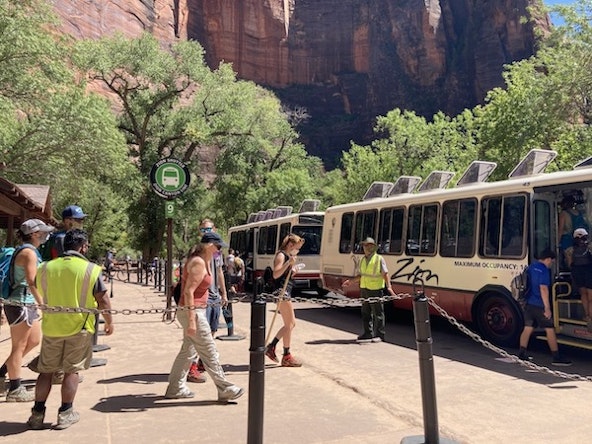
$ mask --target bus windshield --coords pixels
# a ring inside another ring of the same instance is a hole
[[[292,229],[293,233],[305,239],[305,242],[300,250],[299,255],[316,255],[320,254],[321,241],[322,235],[322,226],[309,226],[295,225]]]

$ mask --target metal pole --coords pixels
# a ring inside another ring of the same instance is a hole
[[[251,342],[250,347],[249,384],[248,427],[248,431],[247,444],[263,444],[264,396],[265,356],[265,325],[266,301],[258,296],[258,290],[254,288],[254,297],[251,306]]]
[[[167,218],[167,254],[165,282],[166,302],[166,309],[167,307],[166,318],[168,320],[172,320],[172,315],[170,310],[172,307],[172,281],[173,243],[173,233],[172,218]]]
[[[439,437],[435,383],[432,347],[432,341],[430,323],[428,301],[422,289],[422,291],[416,293],[413,303],[413,308],[416,337],[416,341],[419,359],[420,380],[422,399],[424,430],[424,436],[417,436],[404,438],[400,444],[427,444],[452,443],[454,442],[446,439],[441,441]]]

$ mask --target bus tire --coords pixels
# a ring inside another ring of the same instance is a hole
[[[516,347],[518,346],[520,335],[523,329],[523,317],[516,303],[507,296],[500,293],[491,292],[481,295],[476,302],[473,314],[473,321],[481,336],[485,339],[497,345],[503,346]]]

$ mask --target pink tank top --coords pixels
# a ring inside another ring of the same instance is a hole
[[[212,282],[212,276],[208,269],[208,271],[204,278],[194,292],[193,305],[205,307],[208,301],[209,292],[208,290]],[[186,268],[184,268],[183,273],[181,295],[184,291],[184,284],[186,281]],[[183,296],[180,301],[180,306],[185,306]]]

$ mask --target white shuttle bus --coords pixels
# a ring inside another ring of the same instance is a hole
[[[545,248],[554,249],[558,258],[551,271],[554,284],[552,288],[554,323],[561,343],[592,349],[592,332],[587,330],[580,299],[576,289],[572,289],[569,271],[560,259],[558,225],[560,201],[572,197],[585,214],[588,221],[592,221],[592,158],[577,164],[573,171],[543,172],[556,155],[554,151],[532,150],[514,170],[506,181],[486,182],[496,163],[474,161],[453,188],[446,188],[454,173],[440,171],[434,172],[418,187],[421,177],[403,176],[394,183],[375,181],[362,201],[330,207],[326,210],[322,244],[321,272],[324,289],[359,298],[359,288],[353,285],[343,288],[341,283],[354,275],[356,265],[363,253],[360,242],[367,237],[374,238],[386,262],[395,292],[413,294],[413,283],[418,277],[423,281],[426,295],[458,320],[471,322],[483,337],[501,345],[517,346],[523,326],[523,315],[510,290],[510,282]],[[397,308],[412,309],[412,298],[393,301]]]
[[[275,254],[279,249],[282,241],[288,234],[292,233],[302,237],[305,241],[297,257],[297,263],[303,264],[303,268],[294,276],[295,288],[314,290],[322,295],[326,293],[321,286],[320,277],[320,257],[324,212],[318,210],[321,203],[317,200],[305,200],[297,213],[292,213],[292,207],[284,206],[251,214],[246,224],[232,227],[228,231],[230,242],[230,248],[239,251],[240,255],[245,261],[247,271],[246,282],[246,289],[251,290],[256,278],[264,276],[266,269],[272,269]]]

